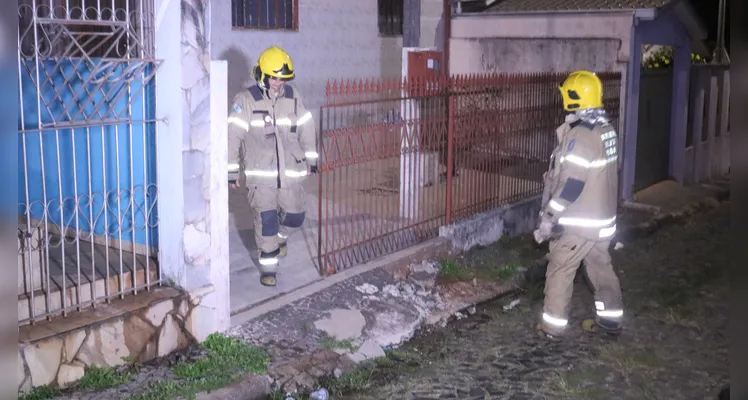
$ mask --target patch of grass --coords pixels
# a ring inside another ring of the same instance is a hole
[[[558,395],[565,398],[574,399],[605,400],[609,398],[608,394],[603,390],[599,386],[601,379],[600,374],[593,370],[584,370],[586,371],[568,372],[559,372],[554,378],[552,382],[554,392]]]
[[[624,379],[628,382],[633,374],[650,377],[656,373],[663,365],[663,361],[660,357],[658,348],[653,347],[641,348],[637,348],[627,345],[612,343],[604,345],[600,350],[600,358],[607,361],[613,368],[623,375]]]
[[[442,260],[439,274],[440,278],[453,281],[468,281],[473,279],[501,282],[506,281],[515,277],[519,263],[515,261],[506,263],[492,263],[482,266],[474,266],[461,263],[455,260]]]
[[[347,372],[338,378],[323,379],[321,386],[326,388],[332,396],[340,396],[346,394],[359,393],[373,388],[379,385],[383,381],[396,377],[401,376],[406,370],[417,367],[421,362],[421,356],[415,353],[403,350],[390,350],[385,353],[385,357],[364,361],[355,366],[352,370]]]
[[[487,274],[489,279],[499,281],[506,281],[515,277],[517,273],[517,269],[518,265],[515,263],[510,263],[503,265],[496,265],[488,269]]]
[[[708,260],[704,260],[703,262],[699,263],[700,267],[697,271],[684,276],[687,285],[695,290],[697,290],[703,287],[711,284],[723,277],[727,271],[727,264],[721,262],[713,263]]]
[[[131,370],[120,370],[113,368],[100,368],[95,366],[87,367],[83,377],[80,381],[76,383],[73,389],[78,390],[101,390],[120,386],[131,381],[133,377]],[[54,398],[63,394],[63,390],[53,387],[43,386],[34,388],[28,393],[19,397],[19,400],[42,400]]]
[[[388,359],[397,362],[403,363],[411,366],[415,366],[419,365],[422,360],[422,356],[414,352],[397,349],[387,350],[386,355]]]
[[[691,288],[682,283],[677,283],[667,283],[659,287],[655,295],[655,301],[664,308],[677,308],[686,306],[690,300],[691,296]]]
[[[33,388],[30,392],[23,395],[19,396],[19,400],[45,400],[53,398],[58,396],[62,393],[60,389],[46,386],[42,386]]]
[[[323,348],[333,350],[339,349],[340,350],[346,350],[352,352],[358,351],[359,347],[355,345],[349,340],[339,340],[334,337],[325,336],[319,339],[318,342]]]
[[[515,277],[519,266],[530,268],[535,262],[545,254],[546,250],[538,246],[530,236],[502,236],[497,243],[486,247],[472,250],[460,260],[448,259],[442,260],[439,278],[448,281],[468,281],[474,279],[482,281],[505,282]]]
[[[172,372],[178,380],[172,381],[163,381],[152,384],[146,392],[131,398],[133,400],[161,400],[179,398],[193,399],[197,393],[210,390],[215,390],[235,382],[248,373],[262,374],[266,373],[270,359],[266,352],[261,349],[251,346],[237,339],[231,338],[218,334],[212,334],[200,346],[207,350],[207,355],[202,359],[190,362],[181,362],[172,367]]]
[[[368,360],[361,363],[351,370],[345,373],[337,379],[330,380],[326,382],[322,386],[327,388],[331,395],[340,395],[347,393],[359,392],[373,387],[373,379],[378,365],[385,364],[380,360]]]
[[[466,281],[473,278],[473,273],[469,267],[460,263],[455,260],[451,259],[446,259],[441,261],[441,267],[439,271],[439,276],[446,279],[450,279],[460,281]]]
[[[636,398],[644,400],[658,400],[659,398],[652,388],[650,387],[651,383],[649,382],[640,382],[635,386],[634,390]]]
[[[126,370],[122,371],[111,368],[100,368],[95,366],[87,367],[85,374],[76,386],[77,389],[89,390],[100,390],[119,386],[129,382],[134,378],[131,372]]]

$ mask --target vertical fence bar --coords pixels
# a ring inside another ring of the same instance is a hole
[[[448,90],[447,94],[448,98],[447,136],[447,159],[446,166],[447,170],[446,179],[445,219],[445,224],[450,225],[452,222],[452,207],[453,185],[453,176],[454,168],[453,164],[454,156],[454,118],[455,114],[454,109],[454,98]]]
[[[149,235],[150,227],[150,208],[148,202],[148,194],[149,190],[148,175],[149,166],[148,159],[148,123],[142,122],[142,138],[143,142],[142,149],[143,155],[142,159],[143,165],[143,220],[145,251],[145,278],[146,290],[151,290],[150,259],[150,239]],[[145,17],[147,13],[143,0],[139,0],[138,14],[138,27],[140,43],[147,43],[145,35]],[[147,93],[146,88],[141,88],[141,96],[142,102],[141,107],[142,119],[148,119],[148,115],[146,107]],[[145,73],[144,69],[140,76],[140,85],[146,85]],[[142,48],[138,57],[143,58],[145,52]]]
[[[325,107],[320,108],[319,119],[318,141],[319,145],[318,147],[319,151],[317,162],[318,168],[317,176],[318,184],[318,202],[317,206],[318,210],[317,239],[317,253],[318,271],[321,277],[322,276],[330,275],[327,272],[327,264],[323,256],[323,229],[327,222],[323,217],[323,211],[322,202],[324,190],[323,185],[323,169],[322,165],[326,164],[326,159],[324,141],[324,137],[322,131]]]
[[[127,207],[130,211],[130,221],[132,252],[131,282],[133,294],[137,294],[137,268],[138,260],[136,248],[136,240],[137,226],[136,219],[135,186],[133,144],[134,139],[133,128],[133,123],[127,124],[128,161],[129,179],[129,201]],[[128,119],[132,119],[132,108],[133,94],[131,85],[127,85],[126,92],[127,105],[125,111]],[[131,40],[131,31],[129,28],[125,35],[126,44],[128,45],[125,56],[126,61],[130,61],[132,57],[132,51],[129,47]],[[129,24],[133,23],[130,13],[130,0],[124,0],[125,18]],[[126,69],[130,67],[132,63],[127,62]],[[120,241],[120,252],[124,244]],[[123,281],[121,286],[126,286]],[[123,222],[125,216],[122,216]],[[142,184],[147,184],[147,181]],[[122,225],[119,230],[122,230]]]

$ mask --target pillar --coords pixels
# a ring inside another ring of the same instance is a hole
[[[622,200],[629,201],[633,199],[633,189],[635,181],[638,122],[640,82],[642,56],[641,52],[642,40],[642,35],[635,29],[638,23],[635,19],[635,23],[632,27],[632,34],[630,55],[626,83],[625,108],[623,130],[623,139],[624,145],[621,184],[621,196]]]
[[[671,113],[670,151],[669,170],[669,175],[678,182],[684,183],[685,175],[685,161],[689,92],[691,64],[690,53],[690,46],[687,44],[674,47],[673,68],[673,87]]]
[[[217,62],[212,65],[210,61],[210,2],[200,0],[155,0],[155,26],[156,58],[164,60],[156,75],[156,108],[158,123],[158,146],[157,159],[159,194],[158,204],[159,226],[159,261],[163,279],[173,285],[200,297],[199,324],[204,327],[198,341],[209,333],[228,329],[230,310],[229,300],[228,211],[227,199],[225,126],[226,114],[226,63]],[[217,79],[212,81],[212,67]]]

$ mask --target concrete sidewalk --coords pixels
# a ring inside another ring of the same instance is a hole
[[[458,299],[448,303],[444,301],[435,282],[439,266],[434,260],[452,253],[452,243],[443,237],[369,263],[358,266],[326,279],[314,283],[292,293],[285,294],[232,318],[233,327],[227,334],[268,350],[273,359],[268,377],[248,377],[247,381],[197,398],[204,399],[232,398],[264,399],[270,387],[292,393],[313,390],[318,379],[324,376],[338,376],[361,360],[384,355],[383,349],[400,344],[408,339],[426,323],[440,323],[480,302],[492,299],[517,289],[519,282],[484,293],[478,293],[468,300]],[[682,186],[674,182],[662,182],[636,194],[636,205],[624,208],[621,214],[617,239],[624,244],[669,222],[684,218],[729,196],[729,177],[708,185]]]

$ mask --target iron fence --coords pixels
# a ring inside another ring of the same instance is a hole
[[[557,87],[568,73],[503,75],[497,74],[329,82],[326,94],[327,102],[321,109],[321,166],[319,176],[319,248],[321,273],[329,274],[415,244],[438,235],[439,227],[473,216],[478,213],[538,195],[542,192],[542,176],[555,143],[555,128],[564,121],[561,100]],[[620,105],[620,74],[602,73],[606,107],[616,122]]]
[[[155,171],[156,133],[153,78],[160,61],[153,59],[153,0],[79,0],[47,1],[19,0],[18,17],[19,136],[18,321],[22,324],[84,308],[148,288],[160,282],[156,259],[157,194]]]

